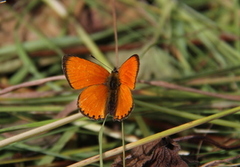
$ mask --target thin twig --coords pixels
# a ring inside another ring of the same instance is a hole
[[[240,157],[240,155],[236,155],[238,156],[227,158],[228,159],[219,160],[215,160],[202,165],[200,166],[203,167],[210,167],[219,165],[221,163],[230,163],[228,162],[236,159],[239,159]]]
[[[119,63],[118,60],[119,62],[118,47],[118,41],[117,26],[117,22],[116,13],[115,0],[113,0],[111,1],[112,7],[113,21],[114,35],[115,43],[115,47],[116,61],[116,65],[117,69],[119,67]]]
[[[214,140],[210,138],[205,136],[195,135],[188,135],[190,136],[186,136],[173,139],[176,142],[191,140],[201,141],[214,145],[214,146],[224,150],[230,150],[239,149],[240,147],[240,145],[239,144],[235,145],[229,145],[231,146],[224,145],[220,143],[219,143]]]
[[[143,83],[144,83],[156,86],[159,86],[171,89],[179,90],[183,91],[196,93],[205,95],[215,97],[224,99],[240,101],[240,96],[232,95],[227,95],[216,93],[207,92],[192,88],[181,86],[174,84],[163,81],[144,81],[142,80],[138,82]]]
[[[61,76],[57,76],[45,78],[37,80],[27,82],[12,86],[8,87],[4,89],[0,90],[0,95],[3,94],[7,93],[16,89],[22,88],[25,87],[34,86],[42,84],[47,82],[52,81],[58,80],[65,79],[65,76],[63,75],[59,75]]]

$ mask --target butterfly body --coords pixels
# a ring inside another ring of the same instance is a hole
[[[78,101],[78,106],[81,113],[90,118],[95,120],[104,119],[108,114],[112,116],[114,120],[120,121],[126,118],[130,113],[133,107],[133,101],[131,93],[131,90],[134,89],[139,66],[139,60],[138,55],[133,55],[118,69],[116,68],[110,73],[105,69],[97,64],[81,58],[73,56],[63,56],[63,70],[65,74],[68,81],[72,88],[76,89],[80,89],[85,88],[79,96]]]
[[[118,96],[119,88],[120,84],[121,84],[119,79],[118,72],[115,68],[110,75],[109,78],[109,79],[107,83],[108,93],[108,97],[106,105],[107,106],[106,108],[106,112],[104,113],[108,113],[113,116],[115,114],[117,105]]]

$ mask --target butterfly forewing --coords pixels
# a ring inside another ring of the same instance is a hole
[[[78,102],[78,106],[82,114],[83,114],[90,118],[95,120],[102,119],[106,117],[106,112],[105,114],[106,108],[106,104],[107,100],[108,90],[107,86],[103,85],[92,85],[94,86],[90,86],[83,90],[81,94],[79,96]]]
[[[105,69],[99,65],[84,59],[74,56],[65,55],[63,58],[63,70],[66,76],[68,81],[72,88],[77,89],[81,89],[88,86],[93,85],[101,84],[105,83],[108,76],[109,76],[109,72]]]
[[[134,89],[135,87],[136,78],[138,73],[139,67],[139,56],[135,54],[135,55],[132,56],[127,60],[123,63],[119,70],[119,76],[121,84],[127,85],[130,89]]]

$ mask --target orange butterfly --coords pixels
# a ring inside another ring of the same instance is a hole
[[[71,56],[65,55],[63,58],[63,70],[68,81],[71,87],[75,89],[80,89],[85,88],[79,96],[78,99],[78,106],[82,114],[90,118],[95,120],[104,119],[108,114],[112,116],[114,120],[120,121],[124,119],[129,115],[133,108],[133,100],[131,92],[135,87],[136,78],[138,73],[139,67],[139,56],[135,54],[125,61],[119,69],[114,68],[114,70],[110,73],[105,69],[101,66],[92,62],[75,56]]]

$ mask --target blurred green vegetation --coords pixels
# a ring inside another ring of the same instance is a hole
[[[163,81],[207,92],[237,97],[239,100],[232,100],[204,95],[200,93],[187,92],[183,90],[170,89],[166,87],[141,83],[137,83],[136,89],[133,93],[134,99],[153,105],[163,107],[155,110],[136,101],[135,108],[129,118],[124,121],[126,134],[138,138],[142,138],[196,119],[236,107],[240,104],[240,29],[240,5],[238,0],[217,0],[213,1],[185,0],[178,1],[160,0],[144,0],[140,1],[130,0],[118,0],[116,4],[119,51],[119,65],[133,54],[138,54],[140,58],[140,68],[138,80],[145,81]],[[112,8],[111,1],[104,0],[100,1],[75,0],[69,1],[56,1],[38,0],[32,1],[22,0],[20,1],[9,1],[0,5],[0,91],[7,87],[54,76],[63,75],[61,64],[63,54],[73,54],[89,59],[91,54],[104,64],[110,67],[116,66],[116,61]],[[88,124],[101,125],[101,121],[93,121],[85,118],[79,120],[52,130],[46,133],[0,148],[0,165],[18,166],[36,166],[52,164],[56,166],[65,166],[92,156],[98,154],[98,132],[88,129],[82,124],[76,124],[80,121],[84,121]],[[0,138],[5,139],[37,127],[53,122],[62,116],[66,117],[71,112],[66,112],[68,106],[77,98],[80,91],[72,90],[65,80],[56,80],[14,90],[8,93],[0,95]],[[240,128],[240,115],[238,113],[221,118],[223,122],[216,124],[206,124],[175,134],[172,138],[190,135],[205,135],[226,146],[239,144]],[[230,150],[223,150],[205,143],[201,145],[197,142],[179,142],[183,150],[195,158],[185,157],[198,162],[189,164],[193,166],[202,165],[209,162],[237,156],[240,149]],[[110,134],[106,134],[103,139],[103,150],[109,150],[121,145],[121,137],[112,138]],[[120,133],[120,123],[112,122],[110,118],[106,125],[112,132],[116,131]],[[228,162],[233,165],[240,163],[239,159]],[[109,166],[114,160],[105,160],[105,165]],[[72,111],[77,112],[75,102]],[[175,115],[167,112],[171,110],[175,110]],[[192,114],[191,118],[187,114]],[[97,162],[93,165],[98,166]]]

